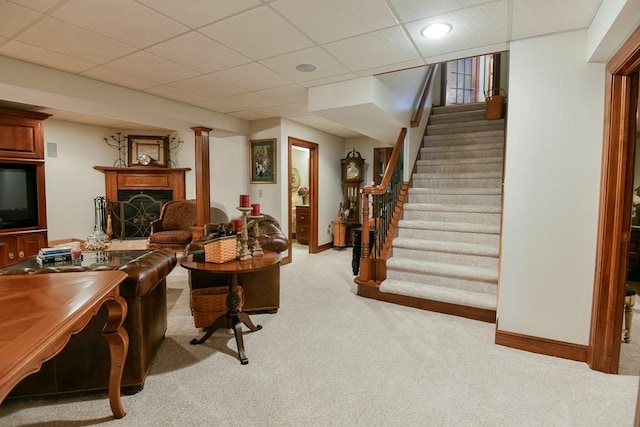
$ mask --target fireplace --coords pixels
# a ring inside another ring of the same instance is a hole
[[[185,173],[191,168],[135,167],[116,167],[94,166],[95,169],[105,173],[105,195],[110,205],[109,210],[112,220],[113,237],[119,239],[148,237],[150,231],[150,222],[159,217],[161,207],[168,201],[185,199]]]

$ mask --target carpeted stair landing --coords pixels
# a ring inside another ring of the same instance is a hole
[[[485,103],[438,107],[433,110],[417,163],[417,170],[413,175],[397,237],[393,242],[393,255],[387,262],[387,279],[380,284],[380,292],[406,296],[438,303],[437,310],[482,320],[494,321],[497,302],[497,290],[504,146],[504,120],[485,120]]]

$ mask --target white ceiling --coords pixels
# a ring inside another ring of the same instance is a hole
[[[589,26],[602,0],[196,0],[0,0],[0,55],[10,57],[178,101],[246,120],[283,117],[345,137],[354,136],[353,132],[307,111],[307,87],[409,68],[464,56],[469,52],[486,53],[507,49],[510,41],[546,34],[585,28]],[[124,129],[141,126],[83,115],[77,112],[51,111],[58,118]],[[420,30],[433,21],[446,21],[454,26],[448,38],[431,42],[420,36]],[[319,69],[308,73],[297,71],[295,66],[303,63],[315,64]]]

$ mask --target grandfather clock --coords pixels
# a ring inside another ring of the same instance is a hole
[[[364,178],[364,160],[359,153],[354,148],[345,158],[341,160],[342,166],[343,194],[343,209],[349,209],[349,214],[346,221],[346,237],[347,245],[353,246],[353,229],[361,226],[360,220],[361,212],[361,205],[360,188]]]

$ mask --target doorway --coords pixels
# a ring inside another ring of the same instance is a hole
[[[308,245],[308,253],[319,253],[317,235],[318,181],[318,144],[291,137],[289,137],[288,160],[288,176],[289,180],[288,193],[288,237],[289,243],[288,262],[292,262],[292,249],[293,241],[301,238],[301,232],[305,234],[303,241]],[[304,228],[300,226],[298,211],[305,211]],[[304,161],[299,159],[307,159],[305,164],[299,163]],[[295,176],[294,167],[299,175]],[[297,209],[302,205],[304,209]],[[306,167],[307,173],[303,173]],[[295,162],[299,162],[296,167]],[[305,191],[300,190],[305,187]],[[306,197],[302,197],[306,192]]]
[[[592,369],[608,373],[618,373],[620,356],[623,314],[631,223],[636,126],[636,113],[638,105],[638,90],[640,66],[640,28],[638,28],[607,65],[606,76],[605,109],[605,120],[599,221],[596,260],[596,267],[593,310],[588,360],[589,365]]]

